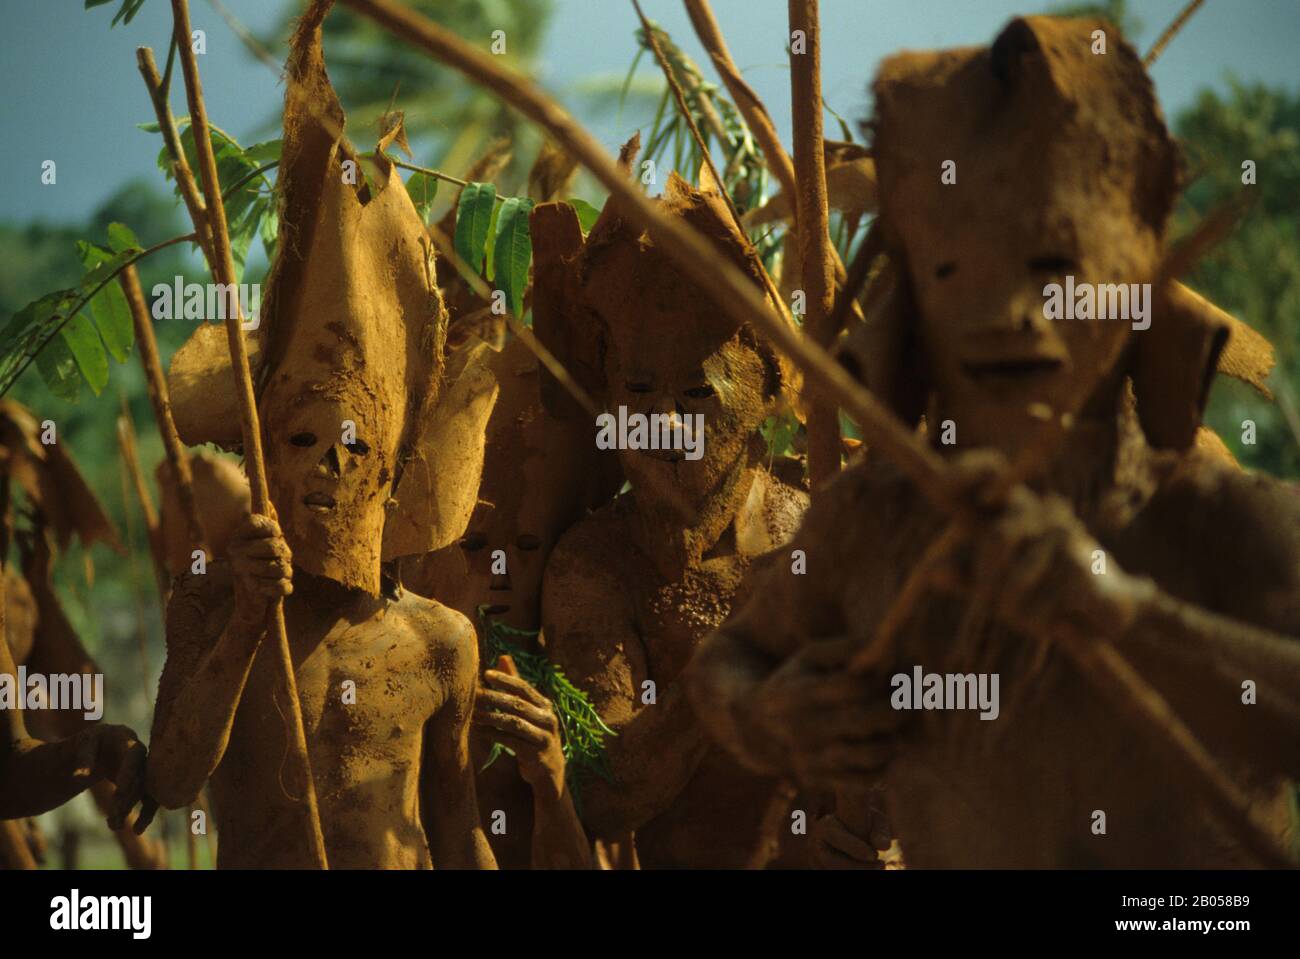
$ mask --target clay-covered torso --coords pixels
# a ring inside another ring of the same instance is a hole
[[[731,529],[713,551],[674,580],[660,575],[650,557],[634,544],[634,500],[626,494],[588,517],[561,540],[551,560],[561,566],[576,553],[609,572],[587,595],[571,597],[570,602],[618,608],[624,646],[632,663],[630,692],[633,712],[655,707],[642,701],[649,680],[658,699],[676,682],[703,638],[723,623],[749,596],[753,571],[768,561],[737,549]],[[642,867],[762,867],[776,852],[776,826],[784,817],[793,792],[777,779],[751,773],[721,747],[710,746],[687,784],[669,807],[636,830],[636,847]],[[806,495],[759,471],[767,500],[760,523],[774,546],[790,537],[806,504]],[[610,654],[607,646],[594,637],[589,648],[565,650],[562,660],[583,663],[581,671],[599,672],[599,662]],[[546,623],[553,622],[551,611],[544,609]]]
[[[433,602],[407,593],[395,601],[361,597],[340,610],[314,609],[297,595],[286,601],[286,618],[308,746],[320,808],[323,832],[332,868],[429,868],[432,864],[421,820],[420,775],[425,725],[447,699],[456,655],[454,644],[466,635],[462,617]],[[228,747],[210,782],[219,830],[219,864],[223,867],[310,867],[298,782],[287,740],[287,720],[275,648],[264,640],[255,657],[233,724]],[[233,605],[228,576],[220,564],[213,564],[201,589],[204,642],[212,644],[229,618]],[[194,593],[193,581],[180,587]]]

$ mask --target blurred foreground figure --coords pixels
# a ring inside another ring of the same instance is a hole
[[[949,523],[889,461],[870,452],[821,492],[791,545],[807,552],[807,576],[773,567],[738,614],[706,642],[689,675],[693,702],[715,736],[754,770],[838,791],[827,862],[870,864],[893,835],[912,866],[1225,866],[1259,862],[1265,855],[1236,841],[1173,759],[1168,730],[1141,728],[1053,645],[1058,628],[1113,645],[1189,724],[1283,846],[1290,783],[1300,767],[1300,500],[1293,488],[1197,450],[1196,433],[1216,366],[1258,382],[1269,366],[1266,343],[1167,275],[1166,223],[1179,188],[1178,157],[1139,59],[1108,23],[1030,17],[1013,21],[990,47],[898,55],[884,62],[875,85],[875,149],[884,237],[895,283],[844,359],[909,424],[924,416],[928,438],[949,461],[977,521],[888,642],[863,655],[921,556]],[[1010,497],[993,495],[1009,464],[1033,463],[1029,485]]]

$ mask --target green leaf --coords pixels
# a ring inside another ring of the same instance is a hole
[[[75,402],[78,398],[82,376],[78,373],[76,362],[62,337],[56,336],[35,358],[35,365],[48,389],[57,397],[69,402]]]
[[[115,25],[121,20],[124,24],[129,24],[143,4],[144,0],[123,0],[122,6],[111,22],[110,27]]]
[[[571,682],[560,668],[551,662],[545,652],[534,652],[537,633],[514,628],[495,621],[487,614],[488,606],[478,606],[477,612],[488,653],[488,661],[494,661],[499,655],[511,655],[521,677],[551,702],[558,724],[566,766],[566,779],[580,813],[582,785],[594,775],[612,782],[605,744],[606,737],[617,735],[602,719],[585,693]]]
[[[278,237],[278,215],[272,203],[271,208],[267,214],[262,218],[259,230],[266,256],[269,261],[273,261]]]
[[[281,158],[283,141],[278,138],[251,145],[244,152],[244,156],[258,167],[264,166],[272,162],[279,162]]]
[[[134,327],[129,307],[120,285],[116,280],[110,282],[90,300],[88,307],[95,326],[112,356],[119,362],[125,362],[129,357],[134,341]],[[84,266],[91,269],[106,261],[114,259],[114,254],[104,248],[79,240],[77,246],[79,255]],[[129,243],[125,252],[129,256],[133,248]],[[124,238],[119,230],[119,241]],[[129,229],[122,227],[129,234]]]
[[[760,427],[760,432],[767,444],[767,455],[771,457],[784,455],[792,449],[794,440],[799,428],[798,422],[790,415],[768,417]]]
[[[437,195],[440,179],[416,171],[406,183],[407,191],[421,217],[427,224],[432,207]]]
[[[528,275],[532,252],[529,230],[529,217],[534,204],[531,199],[510,197],[503,202],[499,216],[494,247],[495,279],[497,286],[505,292],[508,306],[517,316],[522,310],[524,292],[528,283]]]
[[[575,197],[569,198],[566,202],[575,209],[580,223],[581,228],[584,234],[588,234],[602,211],[584,200]]]
[[[475,273],[480,273],[483,268],[488,231],[495,203],[496,190],[494,185],[485,183],[470,183],[462,189],[458,205],[454,241],[454,249]]]
[[[119,21],[129,24],[141,7],[145,0],[122,0],[122,4],[112,19],[110,26],[115,26]],[[85,0],[84,9],[88,10],[114,2],[114,0]]]
[[[89,292],[96,285],[109,277],[140,250],[127,249],[120,252],[113,253],[103,258],[81,278],[78,284],[84,294]],[[78,241],[78,250],[81,245],[84,241]]]
[[[110,247],[115,254],[128,249],[143,249],[141,244],[131,229],[124,224],[117,222],[109,223],[107,230]]]
[[[494,262],[497,232],[498,218],[504,203],[494,203],[491,218],[488,225],[488,241],[485,245],[485,263],[484,274],[490,283],[494,278],[495,266]]]
[[[61,332],[61,336],[83,377],[97,396],[108,382],[109,369],[104,346],[94,325],[84,313],[80,313],[65,324]]]

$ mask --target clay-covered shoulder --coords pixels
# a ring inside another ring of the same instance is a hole
[[[399,616],[433,649],[447,648],[462,656],[467,649],[477,652],[476,628],[469,618],[460,612],[441,603],[408,590],[403,592],[399,600],[394,603],[389,614]]]
[[[1166,552],[1197,568],[1198,602],[1216,611],[1289,631],[1300,627],[1294,620],[1300,611],[1300,486],[1262,474],[1248,473],[1194,453],[1183,457],[1167,473],[1140,516],[1145,531],[1163,539]]]
[[[800,527],[811,500],[807,491],[784,480],[775,474],[762,471],[759,478],[765,483],[764,498],[764,519],[770,540],[776,544],[783,544],[789,541]]]
[[[588,583],[599,582],[616,583],[620,558],[630,548],[627,521],[631,506],[630,497],[623,495],[606,504],[577,522],[560,537],[547,560],[544,589],[555,583],[578,582]]]
[[[407,628],[423,643],[427,653],[424,664],[435,684],[451,690],[449,701],[463,702],[476,685],[479,662],[479,644],[475,626],[465,615],[436,601],[404,590],[401,596],[390,609],[388,615],[399,617]]]
[[[205,636],[214,640],[219,636],[234,611],[233,577],[228,562],[213,559],[201,573],[188,569],[173,579],[166,614],[168,643]]]
[[[834,547],[836,555],[847,556],[883,547],[899,525],[925,519],[931,512],[908,479],[883,457],[868,453],[853,462],[815,492],[794,541],[798,544],[815,543]]]

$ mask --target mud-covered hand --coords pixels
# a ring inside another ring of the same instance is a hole
[[[267,516],[250,515],[238,527],[227,549],[234,581],[236,611],[245,622],[262,623],[274,602],[292,593],[292,555],[276,521]]]
[[[494,731],[497,739],[514,751],[522,778],[532,786],[535,791],[544,790],[548,798],[558,798],[564,791],[565,761],[562,749],[559,723],[549,700],[524,679],[490,668],[484,675],[485,686],[479,689],[475,706],[474,721]]]
[[[992,617],[1033,638],[1050,636],[1051,631],[1064,625],[1093,637],[1122,635],[1149,590],[1143,580],[1125,573],[1077,517],[1068,501],[1058,495],[1039,495],[1020,485],[977,521],[963,548],[954,555],[959,581],[966,585],[973,607],[983,606]]]
[[[859,638],[839,638],[814,641],[792,656],[755,688],[740,708],[746,713],[740,725],[752,729],[770,748],[764,749],[781,771],[806,787],[833,787],[879,771],[893,755],[893,737],[901,718],[889,703],[889,684],[878,676],[854,676],[848,670],[847,663],[862,644]]]
[[[91,737],[90,744],[94,754],[93,767],[96,779],[106,779],[114,783],[115,789],[112,805],[107,821],[110,829],[121,830],[138,802],[142,806],[134,826],[134,832],[142,834],[154,817],[159,804],[145,792],[147,753],[146,747],[131,729],[122,725],[98,724],[89,730]]]
[[[856,835],[832,812],[819,817],[814,824],[811,836],[813,843],[813,864],[819,868],[830,869],[882,870],[886,866],[879,854],[890,847],[891,840],[883,817],[875,824],[881,827],[866,838]]]

